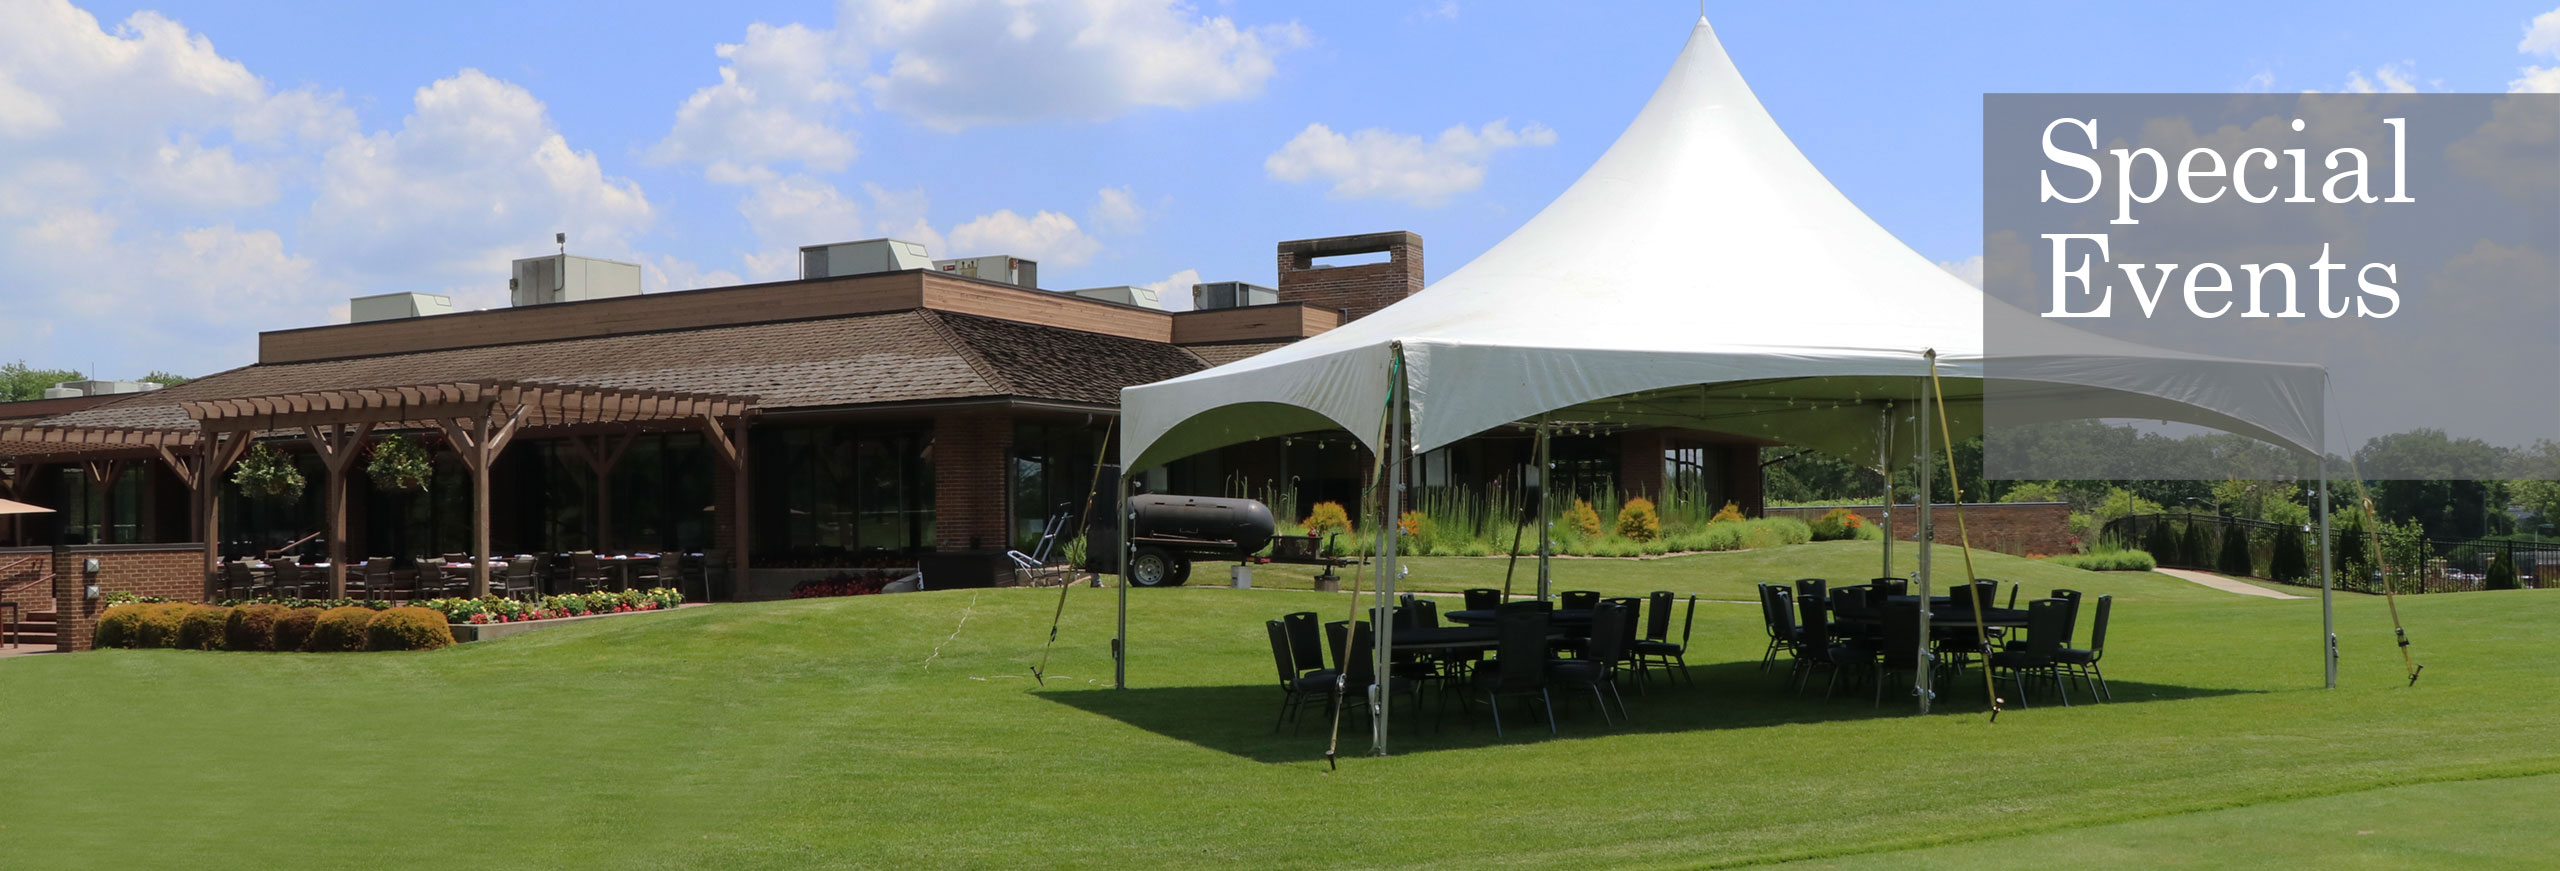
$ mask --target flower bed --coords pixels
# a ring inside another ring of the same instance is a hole
[[[876,572],[840,572],[826,578],[801,582],[792,588],[791,598],[798,599],[879,594],[900,576],[893,570]]]
[[[554,595],[530,602],[498,597],[432,599],[415,604],[444,614],[454,624],[501,624],[594,615],[673,609],[682,603],[683,595],[674,588],[657,588],[652,590],[606,591]]]

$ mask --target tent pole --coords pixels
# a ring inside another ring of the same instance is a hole
[[[2318,459],[2321,465],[2321,484],[2316,498],[2318,515],[2321,565],[2321,602],[2323,623],[2322,644],[2324,667],[2324,689],[2337,688],[2338,659],[2332,607],[2333,571],[2333,560],[2331,530],[2331,495],[2324,448],[2323,454]]]
[[[1928,381],[1921,384],[1921,399],[1918,410],[1918,462],[1915,470],[1918,487],[1916,502],[1918,515],[1915,540],[1919,583],[1919,662],[1931,662],[1929,649],[1931,614],[1929,603],[1932,593],[1931,555],[1933,542],[1932,509],[1932,465],[1929,459],[1932,429],[1932,398]],[[1915,693],[1920,714],[1929,714],[1932,698],[1930,668],[1914,668]],[[1927,355],[1933,372],[1935,353],[1932,349]]]
[[[1881,520],[1883,534],[1881,568],[1877,577],[1894,577],[1892,556],[1893,528],[1892,520],[1894,500],[1891,463],[1893,432],[1892,419],[1893,401],[1885,400],[1880,415],[1879,467],[1883,480]]]
[[[1126,654],[1129,576],[1132,545],[1129,537],[1131,529],[1129,505],[1130,483],[1130,471],[1124,467],[1115,484],[1116,495],[1115,510],[1119,536],[1119,569],[1117,629],[1112,649],[1114,665],[1114,689],[1126,689]]]
[[[1538,544],[1537,599],[1546,602],[1551,594],[1550,558],[1551,548],[1551,459],[1549,426],[1543,416],[1539,423],[1533,452],[1538,472],[1537,525],[1540,533]]]
[[[1397,557],[1406,459],[1405,374],[1401,344],[1397,343],[1392,350],[1390,394],[1388,403],[1389,435],[1386,446],[1387,478],[1380,535],[1376,609],[1372,619],[1376,661],[1369,696],[1372,712],[1374,755],[1385,756],[1388,752],[1389,717],[1392,706],[1393,618],[1397,580]]]

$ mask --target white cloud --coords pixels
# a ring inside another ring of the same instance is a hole
[[[923,244],[934,256],[947,256],[945,238],[925,219],[929,204],[922,191],[892,191],[875,184],[864,185],[865,202],[847,195],[829,182],[801,174],[759,182],[738,206],[758,240],[758,249],[741,255],[747,277],[756,280],[779,280],[798,277],[800,246],[889,236]]]
[[[1984,285],[1984,269],[1985,259],[1983,255],[1974,255],[1955,261],[1939,261],[1937,265],[1978,288]]]
[[[1266,172],[1275,179],[1295,183],[1318,179],[1332,181],[1331,196],[1347,199],[1385,197],[1424,206],[1444,205],[1451,196],[1481,187],[1487,163],[1496,152],[1512,148],[1548,146],[1556,140],[1553,130],[1533,122],[1515,130],[1504,120],[1496,120],[1476,129],[1453,125],[1431,141],[1378,128],[1363,129],[1347,136],[1314,122],[1265,160]]]
[[[2526,32],[2517,45],[2517,52],[2560,59],[2560,8],[2537,16],[2527,25]],[[2545,67],[2534,65],[2522,68],[2520,77],[2509,81],[2508,88],[2510,92],[2525,93],[2560,93],[2560,67]]]
[[[673,256],[664,255],[642,262],[646,291],[661,292],[713,287],[733,286],[744,283],[738,274],[725,270],[706,270],[691,262]]]
[[[1184,269],[1161,281],[1145,283],[1139,286],[1155,291],[1162,307],[1168,311],[1189,311],[1192,306],[1192,286],[1201,282],[1200,273],[1195,269]]]
[[[542,103],[523,88],[469,69],[419,89],[401,128],[346,140],[327,153],[303,239],[359,273],[387,277],[476,281],[503,285],[507,261],[546,249],[554,232],[567,232],[572,249],[608,254],[628,254],[631,238],[651,222],[654,211],[635,182],[604,175],[594,152],[574,150],[553,126]]]
[[[1096,202],[1087,214],[1087,223],[1102,232],[1126,234],[1134,233],[1142,228],[1148,215],[1147,210],[1138,204],[1128,187],[1105,187],[1098,191]]]
[[[877,104],[945,130],[1050,119],[1103,120],[1143,106],[1181,108],[1256,95],[1276,72],[1276,57],[1307,42],[1305,31],[1295,24],[1240,26],[1231,17],[1199,15],[1187,4],[1165,0],[1082,0],[1036,3],[984,0],[922,3],[911,0],[847,0],[839,11],[839,29],[849,50],[865,59],[863,85]]]
[[[771,162],[794,161],[811,170],[832,171],[844,168],[858,153],[854,135],[835,127],[836,118],[853,110],[855,87],[843,79],[839,42],[832,33],[794,24],[778,27],[756,22],[741,43],[721,44],[714,51],[728,63],[719,69],[720,83],[697,90],[679,107],[672,131],[648,153],[659,162],[689,161],[709,165],[715,181],[730,183],[749,181]]]
[[[2376,68],[2374,75],[2370,80],[2360,71],[2350,71],[2347,83],[2339,90],[2343,93],[2369,94],[2380,93],[2415,93],[2420,89],[2412,73],[2414,62],[2405,61],[2395,64],[2384,64]]]
[[[1088,262],[1100,249],[1100,244],[1084,232],[1071,217],[1042,209],[1028,219],[1008,209],[981,216],[955,227],[949,235],[954,256],[1006,254],[1032,259],[1045,265],[1076,266]]]

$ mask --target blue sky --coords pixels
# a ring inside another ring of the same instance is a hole
[[[545,252],[553,231],[569,232],[571,251],[644,262],[652,291],[792,277],[797,245],[889,234],[927,240],[939,256],[1010,252],[1040,259],[1047,287],[1161,283],[1181,293],[1191,279],[1270,281],[1276,240],[1405,228],[1425,235],[1430,277],[1453,271],[1543,206],[1602,151],[1650,93],[1696,20],[1695,2],[1572,4],[1445,2],[734,2],[526,8],[523,4],[90,3],[0,0],[0,162],[0,358],[121,378],[157,369],[200,374],[251,362],[256,331],[341,321],[346,296],[409,290],[452,293],[463,308],[503,305],[506,259]],[[1957,264],[1980,253],[1980,95],[2000,91],[2505,90],[2560,84],[2529,69],[2560,65],[2560,15],[2531,31],[2557,0],[2530,3],[2396,4],[1708,4],[1720,36],[1777,120],[1848,195],[1926,256]]]

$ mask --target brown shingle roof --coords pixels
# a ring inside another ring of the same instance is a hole
[[[1249,342],[1209,345],[1194,345],[1186,348],[1210,366],[1222,365],[1286,346],[1290,342]]]
[[[231,398],[313,390],[496,379],[757,396],[764,408],[816,407],[1008,396],[1076,402],[1116,403],[1119,388],[1203,369],[1200,358],[1172,345],[922,309],[884,314],[244,367],[48,419],[47,424],[101,426],[187,426],[192,422],[176,404],[181,400]]]

